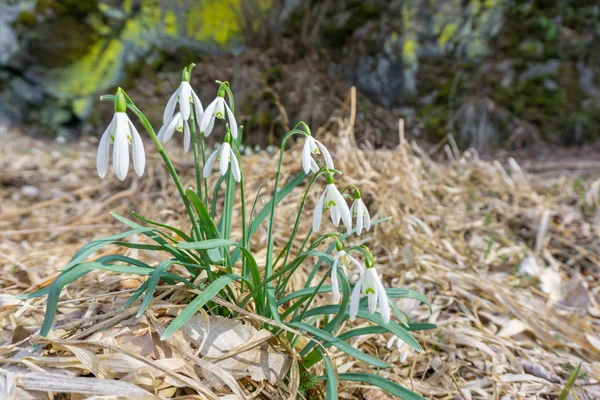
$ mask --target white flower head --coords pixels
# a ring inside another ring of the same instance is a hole
[[[356,188],[353,195],[355,199],[350,209],[351,214],[354,219],[356,219],[356,234],[360,235],[364,227],[366,231],[370,231],[371,222],[370,215],[366,206],[362,200],[360,193]]]
[[[399,351],[404,344],[404,341],[398,337],[394,335],[392,335],[388,341],[387,344],[387,348],[390,349],[393,347],[394,343],[396,343],[396,347]]]
[[[367,265],[366,270],[362,271],[359,279],[355,285],[351,295],[349,317],[351,321],[354,321],[358,312],[361,292],[368,297],[368,308],[370,314],[374,314],[379,303],[379,310],[383,321],[387,324],[390,320],[390,308],[387,295],[374,266]]]
[[[172,137],[175,131],[182,132],[184,133],[184,151],[188,152],[190,148],[190,144],[191,136],[190,129],[188,121],[184,120],[181,112],[177,112],[172,118],[168,124],[164,124],[160,129],[157,136],[161,143],[165,143],[169,141]]]
[[[334,165],[331,156],[329,152],[322,143],[318,141],[311,136],[306,136],[305,141],[303,148],[302,155],[302,164],[304,172],[308,175],[311,171],[315,174],[319,169],[318,165],[312,156],[322,153],[324,158],[326,167],[329,169],[334,169]]]
[[[199,123],[200,132],[207,136],[211,134],[216,118],[224,120],[226,115],[228,120],[231,134],[234,139],[237,138],[238,132],[238,126],[232,111],[224,98],[225,92],[224,88],[220,88],[216,98],[208,105]]]
[[[231,164],[231,169],[234,179],[238,182],[240,182],[241,178],[239,163],[235,153],[231,147],[230,143],[228,141],[228,136],[227,134],[225,141],[220,148],[216,149],[209,157],[207,160],[203,170],[203,175],[205,178],[209,176],[212,170],[214,164],[217,159],[219,160],[219,169],[222,176],[226,174],[230,164]]]
[[[168,101],[163,114],[163,126],[168,125],[174,117],[176,107],[179,103],[179,111],[183,120],[188,121],[191,114],[191,105],[193,105],[196,120],[198,124],[203,115],[203,108],[200,100],[190,85],[190,74],[194,64],[190,64],[190,66],[184,68],[182,75],[182,81],[176,91],[171,96]]]
[[[335,303],[339,302],[340,298],[340,294],[338,276],[338,266],[341,266],[344,273],[347,277],[350,262],[360,271],[364,270],[363,269],[362,265],[353,257],[349,255],[344,251],[342,246],[340,242],[336,240],[336,246],[338,250],[337,254],[334,258],[334,262],[332,266],[331,272],[332,292],[332,302]]]
[[[113,143],[113,166],[115,173],[119,180],[124,180],[127,174],[129,167],[129,147],[132,146],[132,158],[135,173],[139,176],[143,174],[145,167],[145,153],[143,143],[139,133],[127,115],[125,97],[120,87],[115,97],[115,113],[109,125],[103,134],[100,141],[97,154],[97,170],[100,177],[102,178],[106,177],[108,170],[110,146]]]
[[[345,226],[349,235],[352,229],[352,221],[350,211],[344,198],[336,187],[332,177],[329,173],[326,173],[327,185],[318,201],[314,211],[312,227],[315,233],[319,230],[323,213],[328,209],[330,210],[330,216],[333,223],[336,227],[339,226],[340,218]]]

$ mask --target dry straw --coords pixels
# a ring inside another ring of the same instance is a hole
[[[481,160],[474,151],[459,153],[450,145],[451,161],[435,161],[415,143],[404,143],[400,149],[359,150],[353,135],[353,123],[357,118],[355,91],[338,114],[316,135],[336,151],[336,167],[361,181],[341,182],[359,184],[374,219],[392,215],[392,220],[353,240],[372,245],[387,286],[406,286],[425,293],[432,302],[433,312],[405,298],[398,305],[416,322],[438,323],[439,329],[419,334],[425,350],[419,355],[406,347],[386,349],[387,336],[351,339],[352,345],[395,365],[381,374],[429,398],[449,399],[552,398],[559,394],[573,367],[583,361],[582,372],[571,393],[576,399],[600,399],[600,302],[599,180],[529,176],[513,161],[505,165]],[[123,312],[118,309],[140,281],[106,272],[90,274],[63,292],[55,327],[47,340],[34,335],[43,320],[44,299],[21,303],[9,295],[46,286],[79,246],[91,239],[120,230],[107,212],[163,210],[160,216],[145,215],[176,226],[186,218],[179,200],[169,191],[168,175],[154,154],[147,162],[147,176],[120,183],[113,180],[99,182],[95,176],[94,145],[85,141],[64,145],[34,140],[4,129],[0,133],[4,144],[0,150],[0,398],[50,398],[47,392],[66,392],[69,399],[96,398],[228,398],[294,399],[301,379],[297,361],[292,358],[289,386],[238,375],[214,364],[227,361],[228,356],[204,357],[201,352],[205,343],[194,343],[183,331],[165,343],[158,341],[160,332],[191,295],[180,288],[160,287],[148,313],[138,320],[133,318],[137,305]],[[264,153],[245,157],[247,193],[255,193],[262,184],[268,185],[276,160]],[[274,353],[294,356],[293,349],[259,331],[245,347],[234,349],[229,358],[267,346]],[[384,399],[366,385],[341,384],[340,398]],[[344,353],[329,348],[339,372],[358,371],[369,367],[344,358]],[[284,159],[284,180],[298,172],[301,146],[295,146]],[[264,227],[252,239],[259,263],[265,259],[266,234]],[[295,210],[277,212],[276,233],[291,225]],[[193,165],[187,161],[175,165],[186,183],[192,184]],[[519,263],[528,256],[536,264],[531,276],[519,274]],[[310,265],[293,276],[294,290],[303,287]],[[245,311],[242,320],[250,326],[261,318]],[[180,149],[172,145],[167,151],[178,161]],[[274,238],[277,249],[285,245],[286,237]],[[316,304],[327,304],[330,298],[324,295]],[[117,249],[108,248],[98,255],[112,254]],[[211,378],[211,371],[220,373],[220,379]],[[299,229],[308,231],[308,220]],[[299,202],[301,190],[294,192]]]

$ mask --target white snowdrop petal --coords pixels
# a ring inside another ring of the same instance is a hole
[[[314,232],[318,232],[321,222],[323,211],[324,202],[326,195],[328,191],[328,187],[326,187],[322,194],[317,203],[314,211],[312,227]]]
[[[339,285],[337,275],[338,264],[339,260],[339,256],[336,256],[331,271],[331,276],[332,300],[335,304],[336,303],[338,302],[340,298],[339,291]]]
[[[340,212],[338,207],[336,206],[334,206],[330,208],[330,215],[332,222],[336,227],[339,226],[340,218]]]
[[[308,175],[310,173],[311,169],[311,160],[314,162],[311,157],[310,148],[308,140],[306,140],[303,147],[302,156],[302,164],[304,172]]]
[[[377,292],[379,304],[379,309],[383,320],[386,324],[389,323],[391,315],[390,308],[387,295],[383,286],[377,275],[376,285],[377,283]]]
[[[209,176],[213,168],[214,163],[219,154],[220,150],[221,149],[216,149],[209,157],[206,161],[205,165],[203,169],[203,177],[206,178]]]
[[[187,121],[184,121],[184,150],[186,153],[188,152],[190,148],[191,136],[190,129],[189,125]]]
[[[312,173],[317,173],[320,169],[318,165],[315,160],[311,157],[310,160],[310,171],[314,172]]]
[[[358,198],[356,201],[356,208],[355,212],[357,216],[356,221],[356,231],[357,235],[360,235],[363,227],[362,205],[362,202]],[[352,211],[351,210],[351,215],[353,215]]]
[[[116,113],[116,125],[114,137],[113,156],[113,167],[119,180],[124,180],[127,174],[129,165],[129,144],[128,139],[129,133],[128,119],[125,113]]]
[[[132,144],[132,157],[134,169],[135,173],[139,176],[142,176],[145,169],[145,152],[142,139],[139,133],[133,123],[128,119],[129,126],[131,134]]]
[[[241,175],[239,163],[237,158],[233,150],[230,150],[232,174],[233,174],[235,180],[239,183],[241,180]]]
[[[352,321],[355,321],[358,310],[360,301],[360,295],[362,286],[364,282],[364,274],[361,270],[361,274],[359,279],[356,283],[354,287],[351,295],[349,311],[349,319]]]
[[[332,158],[329,152],[325,146],[321,143],[319,141],[315,140],[316,143],[323,155],[325,162],[326,165],[328,169],[334,169],[334,166]]]
[[[211,121],[214,121],[213,111],[215,107],[217,100],[218,99],[215,99],[208,105],[204,112],[200,121],[200,132],[204,133],[205,136],[209,136],[210,132],[207,128],[210,125]]]
[[[116,118],[115,115],[101,137],[97,153],[97,171],[100,177],[105,178],[108,172],[109,156],[111,137]]]
[[[193,101],[194,109],[194,110],[196,122],[199,126],[200,119],[202,118],[204,110],[201,102],[199,98],[196,94],[192,88],[191,93]]]
[[[219,158],[219,169],[222,176],[224,176],[227,172],[230,161],[230,144],[226,142],[222,145]]]
[[[191,88],[189,83],[184,81],[185,82],[181,82],[179,100],[180,110],[184,121],[188,120],[190,116],[190,102],[192,99],[191,92]]]
[[[396,336],[392,335],[388,341],[387,342],[386,347],[390,350],[394,343],[395,342]]]
[[[179,95],[180,88],[178,88],[171,96],[168,101],[163,114],[163,125],[166,125],[172,119],[175,109],[177,103],[177,99]]]
[[[371,220],[369,212],[363,202],[363,208],[362,206],[365,215],[364,216],[364,224],[366,231],[369,231],[371,226]]]
[[[229,107],[226,102],[223,102],[224,105],[226,110],[231,134],[234,139],[237,138],[238,134],[238,126],[235,117],[233,113]]]
[[[181,113],[177,112],[173,117],[166,127],[163,133],[162,140],[163,144],[169,141],[172,137],[174,133],[175,129],[176,129],[183,123],[183,119]]]

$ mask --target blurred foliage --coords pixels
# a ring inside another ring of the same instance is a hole
[[[354,84],[375,104],[400,110],[402,115],[420,120],[425,137],[436,141],[452,130],[463,145],[474,145],[483,149],[498,145],[518,147],[540,140],[561,144],[579,144],[598,137],[600,130],[600,6],[592,0],[417,0],[409,2],[398,0],[314,0],[310,2],[274,0],[210,0],[198,1],[170,0],[111,0],[89,1],[63,0],[8,0],[0,6],[0,43],[9,50],[0,57],[0,117],[15,123],[36,124],[49,134],[77,133],[83,122],[94,122],[97,96],[121,84],[135,85],[143,75],[145,95],[160,96],[164,72],[175,74],[180,65],[193,61],[217,60],[226,55],[247,69],[258,68],[258,73],[247,72],[245,77],[224,76],[243,88],[241,109],[252,129],[270,131],[280,111],[272,94],[262,90],[268,86],[287,99],[285,106],[292,119],[306,112],[299,99],[312,102],[326,114],[332,102],[319,76],[297,67],[305,64],[327,77],[330,86]],[[297,101],[287,98],[286,88],[295,94]],[[199,65],[199,78],[206,73]],[[305,85],[295,84],[302,78]]]

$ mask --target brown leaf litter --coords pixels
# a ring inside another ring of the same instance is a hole
[[[414,142],[393,150],[358,148],[353,138],[354,110],[351,106],[349,119],[342,112],[316,133],[333,153],[337,168],[345,172],[337,184],[358,184],[374,219],[392,216],[392,221],[375,226],[369,234],[352,239],[353,243],[367,244],[374,252],[386,286],[411,288],[423,292],[431,300],[433,312],[413,301],[397,300],[413,321],[436,323],[440,328],[415,334],[425,351],[419,354],[406,347],[386,349],[387,336],[377,335],[351,339],[351,344],[394,365],[378,373],[431,399],[555,399],[575,366],[582,361],[582,370],[571,395],[576,399],[600,399],[600,227],[599,176],[576,177],[528,175],[513,160],[506,164],[482,161],[474,151],[459,152],[450,140],[445,149],[448,161],[435,161]],[[147,314],[135,320],[138,304],[124,310],[119,308],[142,280],[103,271],[89,274],[63,291],[54,327],[47,339],[36,336],[44,314],[45,298],[21,302],[9,296],[47,286],[78,248],[92,239],[127,229],[110,217],[109,210],[128,216],[133,209],[145,217],[187,228],[185,213],[158,155],[147,146],[147,171],[142,178],[130,177],[122,184],[112,177],[100,181],[95,172],[96,141],[89,139],[67,144],[38,141],[1,128],[0,163],[0,398],[117,398],[294,398],[301,378],[295,351],[260,328],[260,320],[248,308],[239,321],[223,320],[203,312],[166,343],[159,340],[160,332],[193,294],[180,287],[160,286]],[[264,182],[261,199],[268,202],[276,158],[265,152],[244,157],[246,192],[254,195]],[[303,191],[296,189],[277,213],[275,243],[280,250],[284,245]],[[175,142],[166,146],[186,184],[193,185],[193,160]],[[380,391],[362,383],[341,382],[340,398],[384,399]],[[339,372],[376,371],[331,347],[328,351]],[[283,181],[300,171],[300,146],[293,146],[284,157]],[[106,247],[98,255],[123,253],[155,264],[169,255]],[[264,263],[267,230],[262,226],[253,237],[252,248]],[[303,286],[313,259],[290,280],[294,289]],[[303,214],[308,217],[319,193],[315,189]],[[329,296],[317,297],[316,305],[329,303]],[[359,320],[341,327],[369,325]],[[239,224],[239,198],[233,218]],[[307,232],[310,226],[302,220],[301,232]]]

